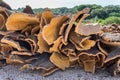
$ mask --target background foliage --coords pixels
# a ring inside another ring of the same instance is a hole
[[[91,14],[86,20],[86,21],[95,23],[98,22],[102,24],[102,25],[107,24],[115,23],[120,24],[120,5],[112,5],[104,6],[103,8],[103,6],[92,4],[94,5],[78,5],[72,8],[60,7],[62,8],[53,8],[51,9],[53,13],[57,15],[66,14],[71,15],[83,9],[84,8],[89,7],[91,9],[90,14]],[[44,8],[36,8],[38,9],[33,9],[34,13],[43,12],[44,10]],[[20,11],[20,12],[25,8],[19,8],[15,11]]]

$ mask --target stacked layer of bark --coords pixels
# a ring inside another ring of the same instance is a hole
[[[82,21],[89,15],[90,8],[86,8],[82,10],[77,13],[71,18],[65,15],[54,15],[47,7],[46,10],[42,13],[38,13],[37,15],[31,14],[26,14],[30,12],[26,9],[27,13],[22,13],[11,11],[5,8],[1,7],[0,8],[0,63],[1,65],[6,64],[19,64],[23,65],[19,68],[22,70],[28,69],[33,70],[40,70],[41,74],[44,76],[46,76],[56,71],[57,70],[64,70],[70,67],[76,67],[77,63],[81,67],[87,72],[95,73],[96,68],[97,69],[104,69],[109,71],[115,76],[117,75],[116,74],[120,72],[120,65],[119,67],[120,61],[120,56],[119,51],[120,51],[119,47],[120,43],[120,32],[119,34],[120,29],[119,27],[115,25],[110,25],[112,26],[108,28],[106,27],[102,29],[99,25],[83,24],[82,25]]]

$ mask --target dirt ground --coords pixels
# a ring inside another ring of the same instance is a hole
[[[17,65],[18,66],[14,65],[9,65],[5,66],[0,69],[0,80],[120,80],[120,77],[116,77],[116,78],[110,76],[110,74],[108,72],[99,70],[98,71],[97,70],[95,74],[89,73],[84,72],[83,69],[77,68],[70,68],[64,71],[57,71],[51,75],[46,77],[43,77],[39,75],[39,72],[27,71],[21,71],[19,70],[19,66]]]

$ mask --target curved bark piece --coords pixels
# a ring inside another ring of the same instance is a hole
[[[38,49],[38,45],[37,44],[38,40],[36,36],[31,35],[26,38],[25,39],[26,42],[28,42],[31,48],[30,49],[32,50],[29,50],[33,53],[35,53]]]
[[[120,48],[117,48],[117,49],[113,51],[110,53],[109,54],[104,62],[104,66],[107,71],[113,76],[116,77],[118,73],[119,75],[120,71],[120,56],[119,51],[120,53]]]
[[[108,65],[112,64],[112,63],[117,61],[120,57],[120,48],[118,46],[116,49],[111,51],[107,56],[107,57],[104,62],[105,64],[103,65]]]
[[[1,6],[10,10],[12,10],[12,9],[6,2],[2,1],[0,1],[0,6]]]
[[[85,50],[87,50],[94,46],[95,46],[96,42],[97,41],[92,40],[91,41],[89,36],[87,39],[87,37],[83,39],[82,40],[80,44],[81,47]]]
[[[1,7],[0,8],[0,14],[4,16],[5,22],[9,16],[13,13],[14,13],[16,12],[11,10]]]
[[[24,40],[25,38],[25,36],[24,35],[19,33],[20,32],[10,31],[0,31],[0,35],[2,39],[2,36],[5,37],[13,39],[17,39],[15,40],[19,39]]]
[[[49,24],[51,20],[51,19],[55,17],[51,10],[47,8],[46,8],[44,12],[43,11],[42,16],[45,22],[45,24]]]
[[[56,67],[56,66],[52,68],[49,70],[45,71],[40,75],[43,76],[48,76],[58,70],[60,69]]]
[[[16,40],[24,40],[25,39],[25,35],[18,33],[20,32],[10,31],[6,31],[9,33],[6,33],[5,37],[10,38]]]
[[[112,64],[113,65],[107,66],[107,69],[106,69],[111,75],[115,77],[119,74],[120,74],[120,58],[119,60]]]
[[[82,36],[74,32],[73,33],[73,29],[72,31],[69,35],[69,39],[71,43],[75,46],[77,50],[83,50],[81,46],[80,45],[81,42],[83,38],[86,38],[86,36]]]
[[[40,31],[42,31],[44,26],[48,24],[45,23],[45,18],[44,20],[42,16],[41,16],[40,21],[40,25],[39,25],[40,27]]]
[[[0,31],[0,35],[4,35],[3,36],[16,32],[14,31]]]
[[[69,67],[70,67],[70,62],[68,57],[59,53],[52,53],[51,57],[50,55],[50,60],[54,65],[63,70],[64,70]]]
[[[0,26],[0,30],[2,30],[6,31],[6,28],[5,23],[7,19],[11,13],[15,13],[14,12],[2,7],[0,7],[0,16],[1,14],[0,21],[2,26]]]
[[[9,37],[10,36],[6,36],[2,38],[1,41],[3,43],[5,43],[13,47],[14,48],[15,48],[20,51],[27,51],[31,50],[30,47],[29,43],[25,42],[27,41],[21,40],[15,40]]]
[[[93,25],[89,24],[85,25],[82,24],[82,20],[81,20],[77,23],[77,27],[75,28],[75,32],[81,35],[89,36],[89,35],[101,33],[101,29],[100,25]],[[83,17],[85,15],[84,13]],[[81,21],[81,22],[80,23],[80,21]]]
[[[78,59],[80,58],[78,57],[77,51],[75,51],[74,49],[73,50],[72,49],[70,49],[67,51],[67,56],[68,56],[71,65],[70,67],[75,67],[76,65],[78,65]],[[74,51],[73,50],[74,50]]]
[[[60,29],[59,34],[59,35],[64,37],[65,35],[65,32],[69,24],[67,21],[65,24],[64,22]],[[64,41],[64,39],[63,37],[62,41],[64,45],[67,45],[67,42]]]
[[[104,62],[106,57],[105,54],[101,53],[98,53],[97,55],[98,61],[96,65],[97,68],[102,68],[104,66]]]
[[[103,67],[103,66],[106,56],[104,53],[100,52],[97,45],[99,44],[97,42],[96,45],[90,49],[86,51],[88,54],[91,54],[96,56],[96,60],[97,64],[96,62],[96,68],[100,68]]]
[[[104,43],[105,44],[107,44],[113,46],[120,46],[120,33],[103,33],[101,36],[101,37],[100,41]]]
[[[85,71],[87,72],[91,72],[94,73],[95,71],[96,60],[96,56],[94,55],[83,52],[84,53],[80,53],[79,58],[78,60],[79,64],[83,64],[81,65],[80,66],[84,65],[83,66]]]
[[[40,31],[40,26],[35,26],[37,27],[32,28],[31,33],[31,35],[38,34]]]
[[[43,38],[41,33],[39,33],[37,37],[38,39],[37,46],[38,44],[38,52],[41,53],[45,52],[49,52],[49,49],[50,47],[47,43]]]
[[[65,45],[63,45],[59,48],[60,52],[66,55],[67,56],[71,56],[69,55],[74,56],[76,56],[75,50],[75,46],[71,43],[69,41],[69,44]]]
[[[68,38],[68,36],[73,26],[74,27],[75,26],[74,23],[79,21],[79,19],[80,21],[83,16],[83,14],[85,14],[89,13],[90,9],[91,8],[86,8],[84,9],[79,12],[75,14],[69,23],[69,25],[67,29],[66,30],[64,38],[64,41],[67,42]]]
[[[7,62],[5,63],[12,64],[28,64],[35,60],[37,60],[39,55],[35,55],[34,57],[34,55],[32,56],[20,55],[16,54],[12,54],[7,58],[6,59]],[[13,51],[13,53],[14,53],[14,52]],[[22,53],[21,52],[21,54],[22,54]]]
[[[98,47],[100,51],[106,55],[107,55],[118,47],[114,46],[113,46],[105,44],[101,42],[98,42]]]
[[[0,31],[0,42],[2,38],[7,35],[13,33],[13,31]]]
[[[43,13],[38,12],[36,15],[37,19],[38,17],[40,22],[41,21],[40,18],[41,20],[42,14]]]
[[[52,47],[50,47],[50,51],[51,53],[56,52],[60,53],[58,52],[60,52],[59,47],[60,43],[61,45],[62,43],[63,36],[61,36],[55,41],[54,42]]]
[[[50,59],[50,54],[46,53],[42,53],[44,54],[37,55],[37,59],[35,60],[34,60],[28,64],[23,65],[20,69],[21,70],[29,69],[36,70],[45,70],[45,71],[49,70],[55,66],[51,63],[49,57]]]
[[[25,26],[27,27],[20,31],[22,32],[19,32],[26,35],[26,36],[30,35],[31,34],[32,26]],[[27,35],[26,34],[27,32]]]
[[[1,42],[4,43],[5,43],[12,46],[13,47],[19,49],[17,50],[22,50],[19,44],[12,40],[8,39],[4,37],[5,38],[2,38]]]
[[[5,20],[9,17],[9,13],[6,11],[8,10],[2,7],[0,7],[0,14],[2,14],[4,16]]]
[[[59,35],[65,35],[65,32],[69,24],[67,21],[65,24],[64,22],[61,28],[60,27]]]
[[[51,24],[49,24],[45,26],[44,27],[42,31],[42,35],[44,39],[49,45],[53,44],[53,43],[59,36],[59,32],[62,25],[62,24],[68,20],[68,17],[66,16],[61,16],[59,17],[53,18],[50,23]]]
[[[90,15],[91,14],[85,14],[87,13],[83,14],[83,15],[79,21],[80,22],[77,22],[75,23],[76,27],[75,28],[75,32],[81,35],[79,32],[79,30],[82,24],[82,21]]]
[[[4,27],[5,21],[4,17],[0,14],[0,30]]]
[[[23,13],[31,14],[35,14],[34,13],[32,9],[28,4],[23,10]]]
[[[110,24],[112,25],[104,26],[103,25],[102,31],[105,33],[120,33],[120,29],[119,25],[115,24]]]
[[[6,63],[9,64],[17,64],[15,63],[19,64],[23,64],[24,62],[24,60],[20,57],[17,55],[11,55],[6,59]]]
[[[71,32],[69,35],[69,40],[72,41],[70,42],[74,44],[77,50],[87,50],[94,46],[96,43],[96,41],[92,40],[91,41],[89,35],[88,37],[80,35],[74,32]]]
[[[30,52],[26,52],[16,51],[12,51],[11,54],[14,55],[18,55],[27,56],[31,56],[34,55]]]
[[[9,44],[0,43],[0,52],[4,57],[8,57],[11,53],[9,53],[13,50],[12,46],[8,45]]]
[[[77,57],[79,56],[75,56],[77,54],[74,52],[69,52],[69,55],[68,55],[70,63],[73,64],[78,61],[79,58]],[[73,55],[74,53],[75,55]]]
[[[38,18],[30,16],[30,15],[23,13],[13,13],[13,15],[12,13],[8,19],[7,18],[6,26],[7,30],[22,30],[28,26],[31,25],[31,26],[35,25],[39,25],[39,21]]]
[[[97,66],[97,68],[99,68],[103,66],[105,58],[105,55],[103,53],[99,52],[99,49],[98,51],[97,46],[95,46],[89,50],[82,52],[78,55],[79,57],[78,61],[81,67],[82,66],[83,66],[85,71],[87,72],[91,72],[94,73]]]

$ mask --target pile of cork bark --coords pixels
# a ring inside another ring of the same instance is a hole
[[[9,5],[6,4],[1,7],[0,8],[0,65],[2,66],[5,64],[21,64],[20,70],[30,69],[31,70],[40,70],[41,75],[46,76],[58,70],[65,70],[66,68],[75,67],[78,65],[82,68],[87,72],[95,73],[95,70],[98,69],[105,70],[109,71],[112,75],[116,76],[120,71],[120,28],[118,25],[114,24],[107,26],[101,27],[100,25],[96,24],[97,25],[91,24],[83,24],[82,22],[85,18],[89,16],[90,9],[86,8],[78,12],[72,16],[71,17],[66,15],[54,15],[50,9],[46,8],[43,13],[40,13],[34,14],[31,8],[32,7],[27,6],[23,11],[24,12],[16,12],[12,10],[9,6]]]

